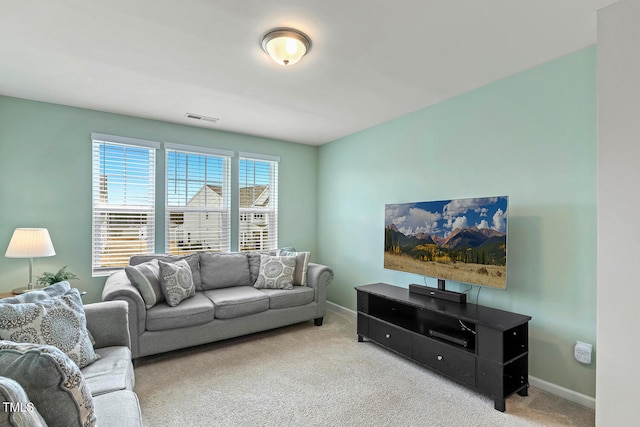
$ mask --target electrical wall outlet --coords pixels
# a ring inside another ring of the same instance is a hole
[[[577,361],[583,364],[591,364],[592,360],[592,345],[584,342],[577,341],[574,348],[574,356]]]

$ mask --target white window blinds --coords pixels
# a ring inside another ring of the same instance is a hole
[[[92,203],[93,207],[92,234],[92,276],[106,275],[127,265],[130,257],[135,254],[153,253],[155,248],[155,161],[156,149],[160,147],[158,143],[136,139],[92,133],[93,154],[92,169]]]
[[[230,162],[233,153],[182,146],[175,144],[165,144],[166,158],[166,223],[165,236],[167,252],[177,255],[201,251],[230,252]]]
[[[245,153],[240,153],[239,160],[239,251],[276,249],[278,245],[278,166],[279,158],[268,156]]]

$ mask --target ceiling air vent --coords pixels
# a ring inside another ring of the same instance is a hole
[[[210,122],[214,124],[218,122],[219,118],[210,117],[192,113],[186,113],[185,116],[186,118],[197,120]]]

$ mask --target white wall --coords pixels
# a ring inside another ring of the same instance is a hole
[[[640,357],[640,311],[637,304],[640,299],[640,194],[640,24],[640,3],[636,0],[623,0],[600,11],[598,17],[598,198],[597,328],[596,421],[598,426],[624,426],[637,425],[640,417],[640,400],[637,393],[640,382],[640,372],[637,368]]]

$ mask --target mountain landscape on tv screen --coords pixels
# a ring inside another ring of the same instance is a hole
[[[386,205],[384,263],[385,268],[473,284],[502,288],[506,287],[507,241],[507,196],[487,198],[465,199]]]

